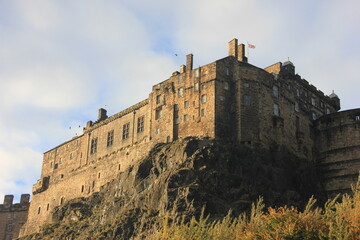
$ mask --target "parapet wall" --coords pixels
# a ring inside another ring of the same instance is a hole
[[[350,189],[351,184],[356,182],[360,171],[360,109],[354,109],[352,110],[344,111],[323,116],[315,122],[316,147],[320,169],[322,173],[324,187],[330,196],[334,193],[339,192],[350,192],[351,188]]]
[[[0,204],[0,239],[15,239],[19,234],[20,229],[26,221],[28,213],[29,206],[30,194],[22,194],[21,197],[20,203],[13,203],[14,195],[5,195],[3,204]]]

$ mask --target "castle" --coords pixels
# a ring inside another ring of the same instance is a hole
[[[340,112],[340,99],[333,93],[327,96],[322,92],[295,73],[295,65],[289,61],[276,63],[264,69],[249,64],[245,55],[245,44],[238,44],[237,39],[233,39],[228,46],[228,56],[206,65],[193,69],[193,54],[186,55],[186,65],[183,65],[166,80],[153,86],[148,98],[112,116],[108,117],[105,109],[100,109],[97,121],[88,121],[82,135],[74,138],[44,153],[42,167],[41,177],[33,187],[33,195],[29,210],[27,222],[22,229],[20,235],[30,234],[46,223],[51,223],[51,213],[53,209],[70,199],[86,196],[98,191],[118,174],[144,157],[155,144],[161,142],[169,142],[189,136],[226,140],[267,148],[275,144],[285,146],[299,157],[322,164],[324,175],[324,186],[328,193],[349,190],[351,182],[356,180],[360,166],[360,109]]]

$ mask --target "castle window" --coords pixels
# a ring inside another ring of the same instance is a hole
[[[201,85],[201,89],[204,90],[206,89],[206,87],[205,83]]]
[[[65,201],[65,197],[61,197],[60,202],[60,204],[63,204]]]
[[[198,82],[194,84],[194,91],[199,91],[199,83]]]
[[[112,146],[113,145],[114,135],[114,130],[113,130],[109,132],[108,131],[107,140],[107,147]]]
[[[80,144],[80,140],[77,140],[76,143],[78,147]],[[80,128],[80,125],[79,126]]]
[[[183,88],[178,88],[178,97],[182,97],[183,95]]]
[[[123,140],[128,139],[129,135],[129,133],[130,123],[127,123],[123,125],[123,133],[122,138]]]
[[[47,205],[47,212],[49,209],[49,202]]]
[[[324,108],[324,102],[322,100],[320,103],[320,107],[323,108]]]
[[[299,89],[296,89],[296,94],[299,98],[300,95],[300,93]]]
[[[175,120],[175,124],[179,124],[179,118],[180,117],[176,116],[174,122]]]
[[[160,134],[160,129],[158,128],[157,127],[156,132],[157,135]]]
[[[184,122],[188,121],[188,115],[186,113],[183,118],[184,118]]]
[[[219,98],[220,98],[220,101],[224,101],[225,99],[225,97],[221,95]]]
[[[229,76],[230,75],[230,71],[229,68],[226,68],[226,75]]]
[[[100,179],[101,175],[100,171],[98,174],[98,179]]]
[[[137,133],[140,133],[144,131],[144,116],[142,116],[138,118],[137,125]]]
[[[196,69],[195,72],[195,77],[199,77],[199,69]]]
[[[184,76],[180,75],[178,77],[178,83],[182,83],[183,81],[183,77]]]
[[[38,214],[42,213],[41,212],[41,207],[39,207],[38,210]]]
[[[50,168],[54,167],[53,166],[53,162],[50,163]]]
[[[312,112],[312,120],[316,120],[317,118],[317,116],[315,112]]]
[[[60,165],[62,162],[62,158],[60,156],[59,163]]]
[[[274,80],[278,80],[278,74],[273,73],[272,75],[273,75]]]
[[[326,114],[330,114],[331,112],[329,108],[326,108]]]
[[[275,117],[276,116],[280,116],[279,105],[278,104],[274,104],[274,110],[273,108],[274,112]]]
[[[186,101],[184,103],[184,108],[188,108],[189,107],[189,103],[190,102]]]
[[[95,138],[91,140],[91,145],[90,154],[93,154],[97,152],[97,143],[98,139],[96,138]]]
[[[296,112],[299,112],[299,103],[297,102],[295,102],[294,108]]]
[[[315,98],[311,98],[311,104],[314,106],[316,106],[316,102]]]
[[[244,82],[244,87],[247,88],[249,87],[249,83],[248,82]]]
[[[174,104],[174,111],[179,111],[179,107],[178,104]]]
[[[279,90],[278,86],[275,86],[274,84],[273,89],[273,96],[277,98],[279,97]]]
[[[73,157],[73,153],[70,153],[69,157],[70,161]]]
[[[300,131],[300,119],[297,115],[296,117],[296,130],[299,131]]]
[[[200,114],[202,117],[205,116],[205,110],[203,109],[201,109]]]
[[[160,104],[161,100],[161,95],[157,95],[156,98],[156,104]]]
[[[64,176],[62,173],[60,176],[61,180]]]
[[[8,234],[5,236],[5,240],[12,240],[13,239],[13,235],[12,234]]]
[[[163,109],[160,108],[156,109],[155,114],[155,120],[160,119],[162,116],[162,110]]]
[[[206,103],[207,99],[207,98],[206,94],[202,95],[201,96],[201,103],[204,103],[202,104]]]
[[[84,185],[82,185],[81,189],[81,193],[85,192],[84,191]]]
[[[7,224],[6,229],[7,232],[12,232],[13,230],[13,225],[11,224]]]
[[[358,121],[360,121],[360,116],[358,114],[356,117],[355,115],[355,120]]]
[[[225,90],[228,90],[229,88],[229,83],[228,82],[224,82],[223,85]]]
[[[247,95],[244,95],[244,105],[249,106],[250,106],[251,101],[251,97]]]

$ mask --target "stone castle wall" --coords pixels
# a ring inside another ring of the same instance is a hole
[[[12,195],[5,195],[3,204],[0,204],[0,239],[9,240],[17,238],[19,234],[20,228],[23,226],[27,219],[29,204],[30,194],[22,194],[21,196],[20,203],[13,204],[13,200],[14,196]]]
[[[148,98],[110,117],[106,117],[106,110],[100,108],[98,120],[94,122],[89,121],[82,135],[74,138],[44,153],[43,166],[40,180],[33,186],[33,197],[26,226],[22,230],[23,235],[33,232],[45,223],[50,223],[52,210],[66,201],[78,197],[87,196],[99,190],[101,186],[111,181],[116,175],[143,158],[156,143],[171,141],[189,136],[195,136],[230,140],[254,146],[269,147],[275,145],[284,145],[299,157],[315,161],[317,159],[315,141],[323,141],[323,137],[315,138],[318,131],[314,131],[313,125],[315,120],[324,115],[337,112],[340,108],[340,101],[336,95],[327,96],[296,74],[294,65],[290,62],[274,64],[264,69],[249,64],[245,56],[243,44],[238,45],[236,38],[229,43],[229,56],[193,70],[193,54],[186,56],[186,65],[183,65],[166,80],[153,86]],[[351,159],[360,158],[360,152],[355,152]],[[317,149],[326,149],[321,145]]]
[[[330,196],[340,192],[350,192],[351,190],[350,186],[357,181],[360,169],[360,109],[354,109],[324,116],[317,120],[315,124],[316,134],[316,148],[318,152],[319,159],[318,159],[323,175],[323,182],[325,190],[327,191]]]

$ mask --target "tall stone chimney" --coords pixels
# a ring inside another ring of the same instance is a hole
[[[106,113],[107,115],[107,110],[106,110],[102,108],[100,108],[98,114],[98,121],[101,121],[106,119],[107,117],[107,116]]]
[[[238,58],[238,39],[235,38],[229,42],[228,45],[228,55],[230,56],[234,56],[237,60]]]
[[[240,44],[239,46],[238,44],[238,60],[244,62],[248,62],[248,60],[246,56],[245,55],[245,46],[244,44]]]
[[[190,54],[186,55],[186,71],[191,71],[193,68],[193,54]]]
[[[4,207],[7,208],[11,208],[12,206],[14,196],[12,195],[5,195],[4,200]]]

